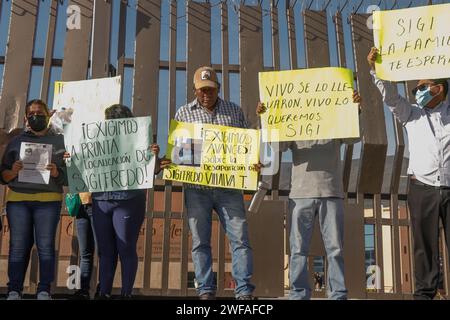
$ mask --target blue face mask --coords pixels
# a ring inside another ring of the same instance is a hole
[[[426,105],[435,97],[431,94],[431,90],[430,87],[428,87],[424,90],[418,90],[416,93],[415,98],[418,105],[422,108],[426,107]]]

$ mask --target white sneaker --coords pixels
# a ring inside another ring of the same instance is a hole
[[[8,294],[6,301],[7,300],[21,300],[22,298],[19,292],[15,291],[10,291]]]
[[[52,300],[52,299],[49,293],[45,291],[40,291],[37,295],[37,300]]]

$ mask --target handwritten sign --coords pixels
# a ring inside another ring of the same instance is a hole
[[[259,81],[260,101],[264,103],[267,109],[261,116],[262,130],[262,141],[267,142],[326,139],[359,137],[358,107],[352,101],[353,85],[353,74],[351,70],[342,68],[317,68],[311,69],[266,72],[259,72]]]
[[[258,173],[253,166],[258,163],[260,142],[258,130],[246,129],[206,124],[187,123],[172,121],[170,127],[167,152],[174,165],[163,171],[163,179],[214,187],[248,190],[257,190]]]
[[[380,56],[375,66],[377,75],[381,79],[393,81],[404,81],[422,79],[433,79],[450,77],[450,4],[442,4],[388,11],[375,11],[373,15],[374,44],[380,50]]]
[[[77,123],[88,122],[95,120],[101,120],[105,119],[104,112],[105,109],[114,104],[120,103],[121,80],[120,75],[116,77],[77,81],[63,82],[59,81],[55,82],[53,109],[59,111],[65,111],[70,112],[71,118],[71,122]]]
[[[127,190],[153,188],[153,182],[155,159],[149,148],[152,142],[151,117],[138,117],[88,122],[80,126],[66,127],[66,148],[72,156],[67,163],[69,186],[70,193]]]

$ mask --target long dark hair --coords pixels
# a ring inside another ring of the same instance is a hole
[[[116,104],[112,105],[106,109],[105,110],[105,119],[112,119],[129,118],[134,117],[132,112],[131,111],[127,106],[120,104]]]
[[[38,99],[34,99],[29,101],[28,101],[25,108],[25,115],[27,115],[31,106],[34,104],[35,104],[39,105],[43,107],[47,115],[50,115],[50,113],[49,109],[47,105],[43,100]]]

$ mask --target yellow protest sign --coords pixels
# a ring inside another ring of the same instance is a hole
[[[169,131],[167,155],[171,159],[173,164],[163,172],[163,179],[214,187],[248,190],[257,190],[258,173],[253,166],[258,163],[259,157],[260,139],[258,130],[245,129],[208,124],[185,123],[172,120]]]
[[[422,79],[433,79],[450,77],[450,4],[442,4],[438,5],[431,5],[413,8],[388,11],[375,11],[373,15],[374,45],[380,50],[380,56],[375,66],[377,75],[381,79],[393,81],[404,81]]]
[[[359,136],[358,106],[352,101],[353,85],[353,72],[346,68],[329,68],[321,68],[283,71],[265,72],[259,72],[259,81],[260,101],[265,104],[267,111],[261,115],[262,131],[262,141],[267,142],[346,138]]]

